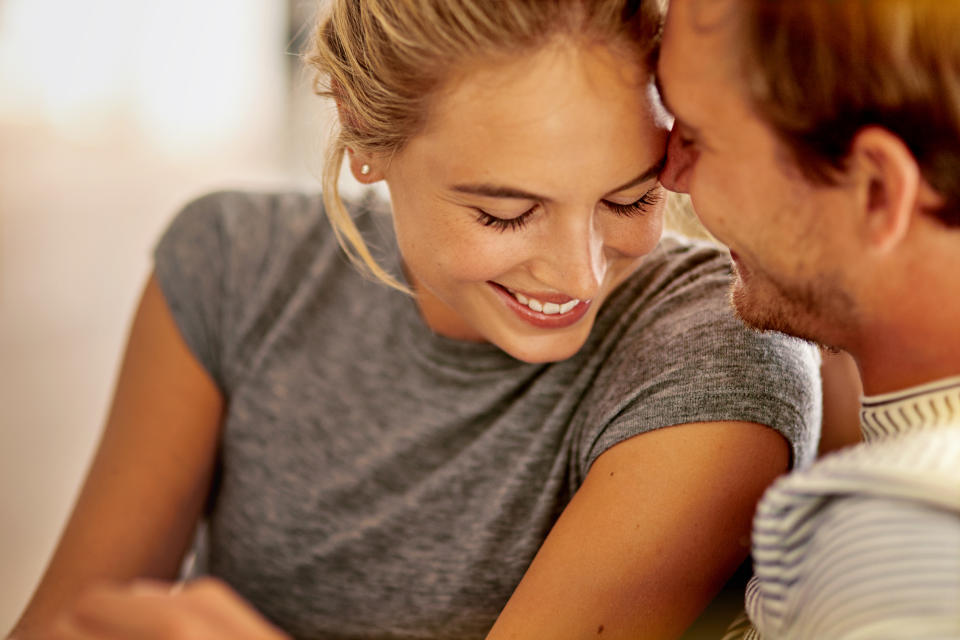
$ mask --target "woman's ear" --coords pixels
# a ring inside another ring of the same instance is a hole
[[[875,251],[888,252],[897,246],[906,236],[914,215],[920,213],[921,207],[919,201],[922,179],[919,167],[912,153],[900,138],[883,128],[872,126],[863,129],[855,136],[848,159],[849,170],[854,181],[864,239]]]
[[[347,152],[351,172],[356,180],[364,184],[370,184],[384,179],[382,163],[371,154],[363,153],[355,153],[353,149],[348,147]],[[356,131],[359,127],[359,123],[349,108],[345,106],[341,98],[341,87],[335,78],[331,80],[330,90],[334,98],[337,110],[337,114],[342,126],[350,130]]]
[[[367,153],[355,153],[353,149],[348,148],[347,153],[351,172],[357,181],[364,184],[370,184],[384,179],[383,166],[383,159]]]

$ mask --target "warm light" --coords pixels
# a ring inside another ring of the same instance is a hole
[[[177,152],[199,151],[277,120],[284,105],[284,3],[273,0],[103,0],[71,1],[4,0],[0,5],[0,116],[51,125],[72,136],[98,136],[121,125],[140,133],[162,150]]]

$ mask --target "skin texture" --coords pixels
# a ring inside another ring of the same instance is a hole
[[[394,225],[425,322],[440,334],[459,339],[491,341],[518,358],[534,362],[564,359],[582,346],[604,299],[660,238],[660,202],[626,217],[612,211],[609,202],[627,205],[645,196],[653,203],[666,134],[649,96],[649,76],[606,49],[566,44],[515,61],[469,70],[438,99],[427,129],[394,158],[353,156],[350,167],[361,182],[387,179],[396,206]],[[788,443],[764,425],[731,421],[673,426],[628,439],[601,455],[551,533],[490,633],[489,638],[674,638],[688,626],[746,555],[751,515],[762,490],[788,466]],[[103,446],[54,560],[19,627],[23,639],[118,638],[130,632],[141,638],[282,638],[223,584],[212,581],[170,592],[168,584],[147,590],[129,581],[140,576],[172,579],[208,491],[224,399],[183,343],[157,285],[151,279],[138,312]],[[567,328],[547,330],[524,323],[493,292],[490,281],[531,294],[570,296],[593,301],[589,313]],[[484,184],[521,189],[541,197],[494,198],[450,190],[450,184]],[[478,223],[478,208],[507,219],[532,210],[525,227],[500,231]]]
[[[581,347],[605,298],[655,246],[661,234],[663,201],[656,174],[663,157],[667,135],[665,120],[657,118],[650,74],[608,48],[559,41],[530,56],[471,69],[439,96],[426,130],[411,140],[401,152],[387,157],[355,157],[352,165],[358,181],[370,183],[385,178],[390,190],[398,241],[425,320],[437,332],[451,338],[492,342],[519,359],[535,363],[567,359]],[[517,318],[490,286],[490,281],[543,300],[551,294],[592,301],[588,313],[569,328],[543,330]],[[526,192],[541,198],[484,196],[456,191],[456,185],[486,185]],[[504,230],[478,223],[478,208],[502,219],[515,219],[531,210],[522,227]],[[608,204],[629,205],[645,197],[656,204],[642,204],[629,216],[614,211]],[[366,163],[372,168],[366,176],[356,168]]]
[[[813,340],[824,340],[828,323],[843,324],[855,323],[858,310],[847,292],[846,273],[841,263],[846,239],[852,231],[845,216],[823,225],[824,212],[850,207],[849,193],[843,188],[818,188],[802,180],[798,171],[790,166],[774,135],[751,111],[745,99],[733,89],[739,77],[735,59],[732,55],[731,16],[725,3],[679,3],[668,22],[658,75],[666,104],[676,118],[667,164],[661,178],[667,189],[689,193],[698,216],[715,237],[732,250],[736,274],[732,295],[736,310],[746,322],[758,328],[779,330]],[[724,56],[712,64],[703,64],[707,51]],[[700,47],[695,53],[685,47],[691,39]]]
[[[677,119],[661,181],[668,189],[689,193],[701,222],[731,250],[737,268],[732,300],[742,319],[756,327],[780,330],[849,352],[858,365],[866,394],[880,393],[956,374],[960,347],[952,319],[960,315],[960,303],[941,293],[956,288],[951,275],[960,262],[956,252],[957,231],[946,229],[925,212],[942,201],[924,180],[909,149],[891,132],[866,125],[854,138],[845,168],[833,185],[812,184],[803,177],[772,130],[752,110],[742,85],[735,2],[680,0],[671,4],[657,75],[666,103]]]
[[[82,640],[88,638],[139,638],[175,638],[186,640],[192,638],[231,637],[237,640],[280,640],[286,636],[267,622],[252,608],[221,582],[210,578],[202,578],[184,586],[178,585],[173,588],[166,584],[139,580],[124,588],[102,585],[87,590],[75,605],[71,615],[59,618],[47,637],[63,640]]]

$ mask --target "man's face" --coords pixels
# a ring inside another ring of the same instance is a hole
[[[736,47],[736,2],[675,0],[671,4],[658,71],[664,102],[676,119],[661,180],[666,188],[690,194],[695,210],[706,227],[731,250],[736,275],[731,294],[735,308],[746,323],[761,329],[772,329],[837,346],[856,315],[844,282],[844,239],[850,237],[850,192],[842,187],[813,185],[801,176],[784,146],[751,108],[745,96]]]

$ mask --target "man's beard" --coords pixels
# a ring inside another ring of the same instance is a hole
[[[751,289],[736,276],[730,290],[730,301],[737,315],[747,326],[760,331],[775,331],[802,339],[830,349],[842,348],[840,336],[850,327],[850,320],[854,315],[855,304],[852,298],[838,286],[839,279],[821,276],[808,283],[786,283],[754,272]],[[756,287],[761,282],[766,286]]]

